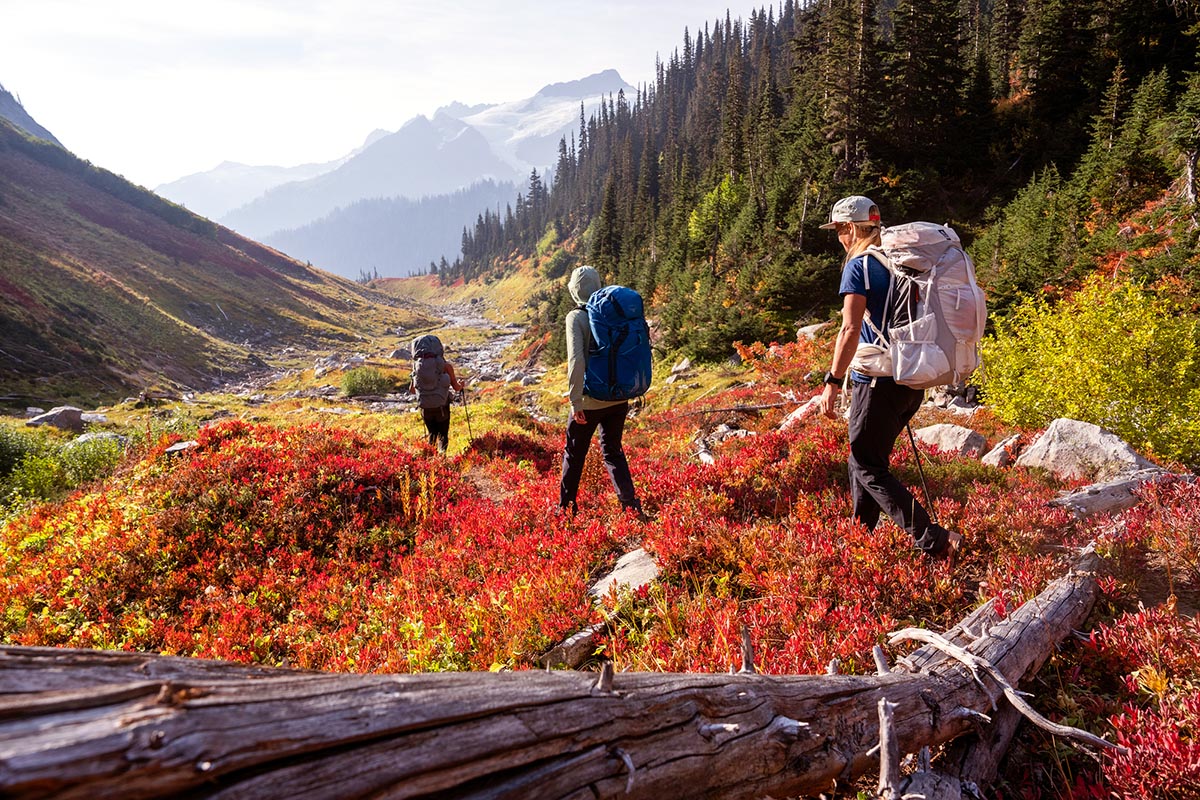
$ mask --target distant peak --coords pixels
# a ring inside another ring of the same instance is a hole
[[[419,114],[407,120],[401,127],[400,131],[411,127],[427,127],[431,126],[431,122],[426,116]]]
[[[575,97],[582,98],[599,94],[615,93],[620,90],[632,88],[624,80],[615,69],[608,69],[577,80],[550,84],[542,88],[536,95],[543,97]]]
[[[21,103],[19,98],[0,84],[0,119],[5,119],[27,134],[49,141],[61,147],[61,143],[46,129],[36,122],[28,113]]]
[[[364,149],[390,134],[392,132],[382,129],[374,129],[366,138],[361,148],[359,149]]]
[[[458,101],[454,101],[447,105],[437,109],[434,116],[444,115],[459,119],[479,113],[492,107],[495,104],[481,103],[473,105],[468,105]]]

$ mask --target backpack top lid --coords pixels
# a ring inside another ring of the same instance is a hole
[[[603,334],[597,330],[597,324],[604,326],[616,326],[630,320],[644,319],[644,304],[641,295],[634,289],[618,285],[608,285],[594,292],[588,300],[585,307],[589,315],[589,322],[593,335],[603,339]]]
[[[412,347],[412,355],[414,359],[444,356],[444,348],[440,340],[436,335],[431,334],[427,334],[416,338],[413,342]]]
[[[961,250],[961,242],[956,232],[950,226],[927,222],[910,222],[902,225],[884,228],[881,232],[881,249],[887,259],[893,266],[902,267],[918,272],[927,272],[939,262],[948,250],[955,248]]]

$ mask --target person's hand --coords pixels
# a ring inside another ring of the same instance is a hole
[[[840,387],[832,384],[825,384],[819,402],[819,407],[821,414],[828,418],[833,419],[837,418],[836,402]]]
[[[586,424],[587,420],[586,417],[586,413],[582,410],[578,410],[573,413],[572,417],[573,421],[579,424]]]

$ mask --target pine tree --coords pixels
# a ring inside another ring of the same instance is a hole
[[[892,150],[899,163],[942,167],[947,154],[945,145],[957,139],[956,125],[961,111],[961,89],[965,82],[965,73],[961,65],[961,26],[957,0],[899,0],[894,15],[894,34],[887,72]]]
[[[1200,154],[1200,73],[1194,72],[1189,75],[1183,92],[1174,111],[1166,120],[1167,140],[1179,151],[1179,159],[1183,164],[1182,193],[1186,201],[1194,207],[1197,203],[1197,165]]]
[[[841,180],[858,175],[870,156],[869,143],[874,111],[870,102],[872,89],[879,76],[878,59],[879,44],[877,38],[873,4],[868,0],[823,0],[820,20],[823,43],[820,59],[821,83],[825,92],[823,100],[824,134],[839,162],[836,179]]]

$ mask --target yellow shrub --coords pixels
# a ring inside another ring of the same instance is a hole
[[[1171,299],[1124,280],[1094,276],[1070,297],[1052,306],[1044,297],[1028,298],[997,324],[995,334],[983,341],[984,387],[988,399],[1002,419],[1017,425],[1035,428],[1061,416],[1097,424],[1119,435],[1136,448],[1159,457],[1200,465],[1200,322]]]

